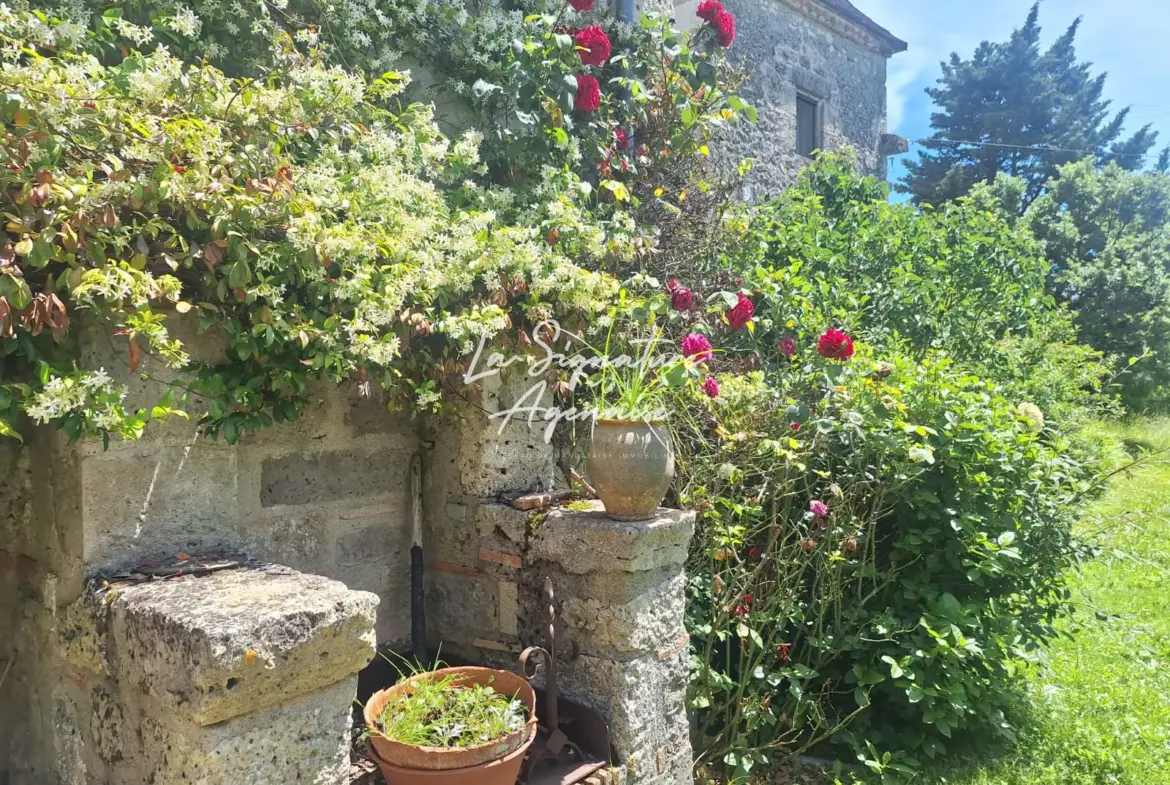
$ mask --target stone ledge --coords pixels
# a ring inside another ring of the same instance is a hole
[[[613,521],[596,504],[594,510],[578,511],[562,508],[551,511],[532,541],[528,559],[552,561],[560,564],[566,572],[577,575],[599,572],[641,572],[685,563],[691,538],[694,532],[695,513],[661,508],[653,519],[634,522]]]
[[[378,603],[377,595],[349,590],[344,584],[319,576],[305,575],[283,567],[271,566],[225,571],[205,576],[156,581],[112,590],[101,599],[108,606],[111,643],[117,653],[115,679],[147,691],[155,700],[198,725],[205,726],[287,702],[298,696],[329,687],[362,669],[375,655],[375,614]]]

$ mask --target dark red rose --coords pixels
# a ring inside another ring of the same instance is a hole
[[[758,560],[762,556],[762,552],[760,548],[756,547],[749,548],[748,556],[750,560]]]
[[[601,96],[600,85],[596,77],[588,74],[577,75],[578,86],[575,101],[575,108],[581,111],[588,112],[596,111],[600,106]]]
[[[798,432],[802,425],[798,422],[791,422],[790,429],[794,432]]]
[[[623,129],[616,129],[614,134],[615,144],[618,149],[625,150],[629,149],[629,140],[628,135]]]
[[[576,11],[584,13],[593,10],[595,4],[595,0],[569,0],[569,3]]]
[[[780,661],[784,662],[788,662],[790,659],[791,648],[792,644],[788,643],[782,643],[777,648],[777,656]]]
[[[793,357],[796,353],[796,345],[795,340],[791,337],[785,337],[778,341],[778,350],[784,355],[789,358]]]
[[[754,305],[750,299],[745,295],[741,293],[738,296],[738,302],[735,307],[728,311],[726,315],[730,326],[735,330],[743,329],[751,320],[754,313]]]
[[[713,352],[712,346],[706,337],[701,334],[695,333],[691,333],[683,338],[681,342],[681,347],[684,357],[692,358],[695,363],[704,363],[711,359]]]
[[[734,42],[737,34],[734,16],[728,13],[724,12],[717,16],[713,25],[717,33],[720,45],[725,48],[730,47]]]
[[[854,352],[853,340],[845,333],[834,328],[829,328],[820,338],[818,344],[818,353],[825,358],[844,361],[853,356]]]
[[[681,312],[685,312],[691,309],[693,305],[693,293],[676,279],[672,279],[667,285],[666,290],[671,296],[671,303],[674,310]]]
[[[716,0],[704,0],[699,5],[697,12],[697,16],[708,23],[713,25],[719,14],[726,13],[722,4]]]
[[[601,66],[610,59],[612,48],[610,40],[600,25],[590,25],[578,31],[574,38],[582,64],[593,66]]]

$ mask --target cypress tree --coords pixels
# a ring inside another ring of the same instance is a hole
[[[1091,64],[1077,60],[1074,43],[1081,19],[1074,21],[1046,52],[1040,47],[1039,2],[1031,8],[1024,26],[1014,31],[1006,42],[983,42],[969,60],[955,53],[944,63],[939,85],[926,90],[940,110],[932,114],[933,135],[915,161],[907,162],[908,173],[897,189],[912,194],[917,203],[937,204],[966,194],[975,183],[993,180],[999,172],[1017,176],[1026,181],[1025,206],[1038,197],[1060,166],[1093,155],[1101,166],[1113,161],[1128,169],[1139,169],[1158,136],[1148,125],[1126,138],[1121,137],[1129,109],[1110,114],[1110,101],[1102,99],[1107,74],[1092,74]]]

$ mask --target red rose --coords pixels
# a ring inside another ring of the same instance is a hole
[[[587,74],[576,76],[578,84],[575,102],[575,108],[581,111],[588,112],[596,111],[600,106],[601,95],[599,82],[594,76]]]
[[[615,142],[617,149],[625,150],[629,148],[629,140],[628,135],[623,129],[616,129],[614,133]]]
[[[854,347],[852,339],[846,333],[831,327],[823,334],[818,343],[818,353],[824,357],[837,360],[847,360],[854,355]]]
[[[695,333],[691,333],[683,338],[681,342],[681,347],[684,357],[692,358],[695,363],[704,363],[711,359],[713,352],[712,346],[706,337],[701,334]]]
[[[672,309],[681,312],[689,311],[693,305],[693,293],[676,279],[671,279],[667,285],[666,290],[671,296]]]
[[[569,4],[577,11],[582,13],[590,11],[595,7],[595,0],[569,0]]]
[[[777,648],[777,657],[783,662],[788,662],[790,659],[791,647],[791,643],[782,643]]]
[[[741,293],[738,294],[738,302],[735,307],[728,311],[726,315],[730,326],[735,330],[743,329],[751,320],[754,313],[754,305],[748,297]]]
[[[791,337],[784,337],[778,343],[778,350],[784,355],[789,358],[793,357],[796,353],[796,345],[795,340]]]
[[[762,552],[760,548],[756,547],[749,548],[748,556],[750,560],[757,560],[762,557]]]
[[[723,5],[716,0],[704,0],[699,5],[697,12],[697,16],[710,24],[714,24],[715,20],[720,14],[725,13]]]
[[[736,28],[734,16],[725,12],[721,12],[715,19],[713,26],[717,33],[720,45],[726,48],[732,45],[736,37]]]
[[[600,66],[607,62],[611,56],[612,48],[610,40],[600,25],[590,25],[580,30],[574,37],[582,63],[592,66]]]

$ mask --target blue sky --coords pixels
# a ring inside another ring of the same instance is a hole
[[[1077,40],[1078,56],[1093,63],[1095,72],[1108,71],[1105,96],[1114,100],[1113,108],[1132,106],[1128,127],[1133,130],[1148,122],[1161,131],[1157,148],[1170,144],[1170,3],[1160,0],[1045,0],[1041,6],[1040,20],[1045,42],[1052,42],[1077,16],[1084,17]],[[856,7],[909,43],[909,50],[890,59],[888,77],[889,129],[910,138],[929,136],[932,104],[924,89],[934,84],[941,72],[939,63],[955,51],[968,58],[982,40],[1004,41],[1024,21],[1033,0],[851,0]],[[902,169],[892,158],[890,170],[891,181],[901,177]]]

